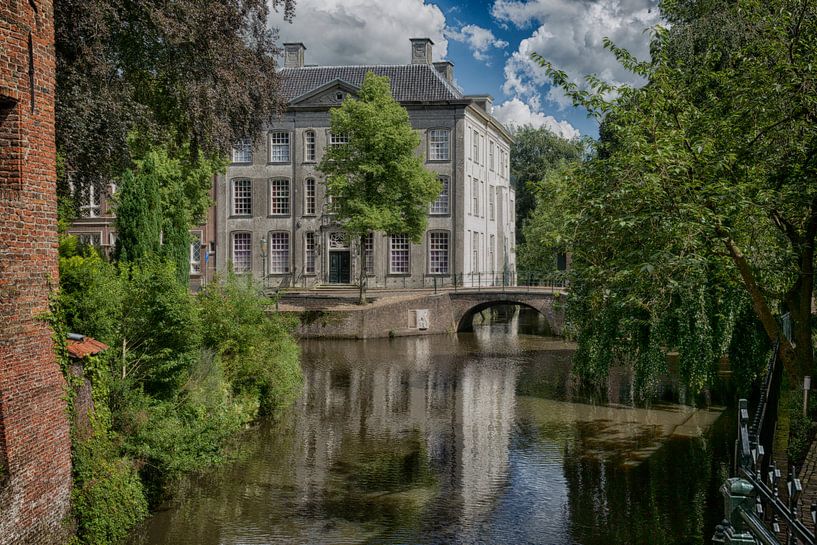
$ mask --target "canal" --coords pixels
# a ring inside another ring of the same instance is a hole
[[[469,334],[360,341],[304,341],[302,363],[305,381],[302,397],[278,423],[266,422],[243,435],[238,460],[180,483],[174,499],[152,516],[133,536],[132,544],[334,544],[678,544],[706,542],[723,511],[718,489],[731,446],[732,414],[715,405],[688,406],[676,402],[687,397],[668,379],[657,400],[647,405],[632,403],[632,382],[625,372],[612,373],[603,402],[576,392],[571,374],[572,345],[536,334],[544,326],[535,313],[521,311],[508,320],[487,320]]]

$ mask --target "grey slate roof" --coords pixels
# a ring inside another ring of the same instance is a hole
[[[282,83],[282,92],[286,100],[290,101],[328,83],[339,79],[357,87],[361,86],[366,73],[371,71],[378,75],[390,77],[392,96],[399,102],[417,102],[458,100],[463,98],[462,92],[449,82],[431,64],[412,64],[408,65],[323,66],[292,68],[281,69]]]

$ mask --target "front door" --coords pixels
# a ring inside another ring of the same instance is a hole
[[[329,251],[329,284],[349,284],[351,280],[350,263],[350,251]]]

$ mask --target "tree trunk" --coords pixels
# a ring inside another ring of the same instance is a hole
[[[786,300],[787,309],[790,313],[792,321],[792,332],[795,346],[794,348],[801,376],[812,375],[813,359],[811,316],[811,308],[814,286],[814,241],[812,233],[807,232],[807,237],[800,248],[796,248],[799,252],[799,275],[792,289],[787,293]]]
[[[365,235],[361,235],[360,240],[360,251],[359,253],[360,257],[359,280],[359,305],[366,305],[365,288],[366,275],[365,268]]]
[[[800,366],[793,346],[782,334],[780,327],[755,279],[754,274],[747,260],[731,238],[724,236],[724,242],[739,272],[744,285],[751,299],[754,311],[761,323],[769,339],[773,343],[780,339],[780,357],[788,373],[795,377],[801,376]]]

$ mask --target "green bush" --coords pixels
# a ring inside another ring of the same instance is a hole
[[[226,376],[236,396],[254,396],[258,401],[260,414],[269,414],[291,402],[298,393],[302,378],[299,363],[299,349],[291,334],[296,320],[287,320],[279,314],[268,312],[270,302],[250,283],[231,274],[220,281],[212,282],[199,296],[202,324],[202,336],[204,347],[214,351],[222,360]]]
[[[74,473],[74,487],[72,493],[72,502],[73,512],[77,522],[77,536],[81,543],[94,544],[108,544],[125,538],[130,529],[147,515],[148,506],[142,483],[132,460],[118,455],[116,447],[106,435],[100,435],[75,446],[73,455]]]

